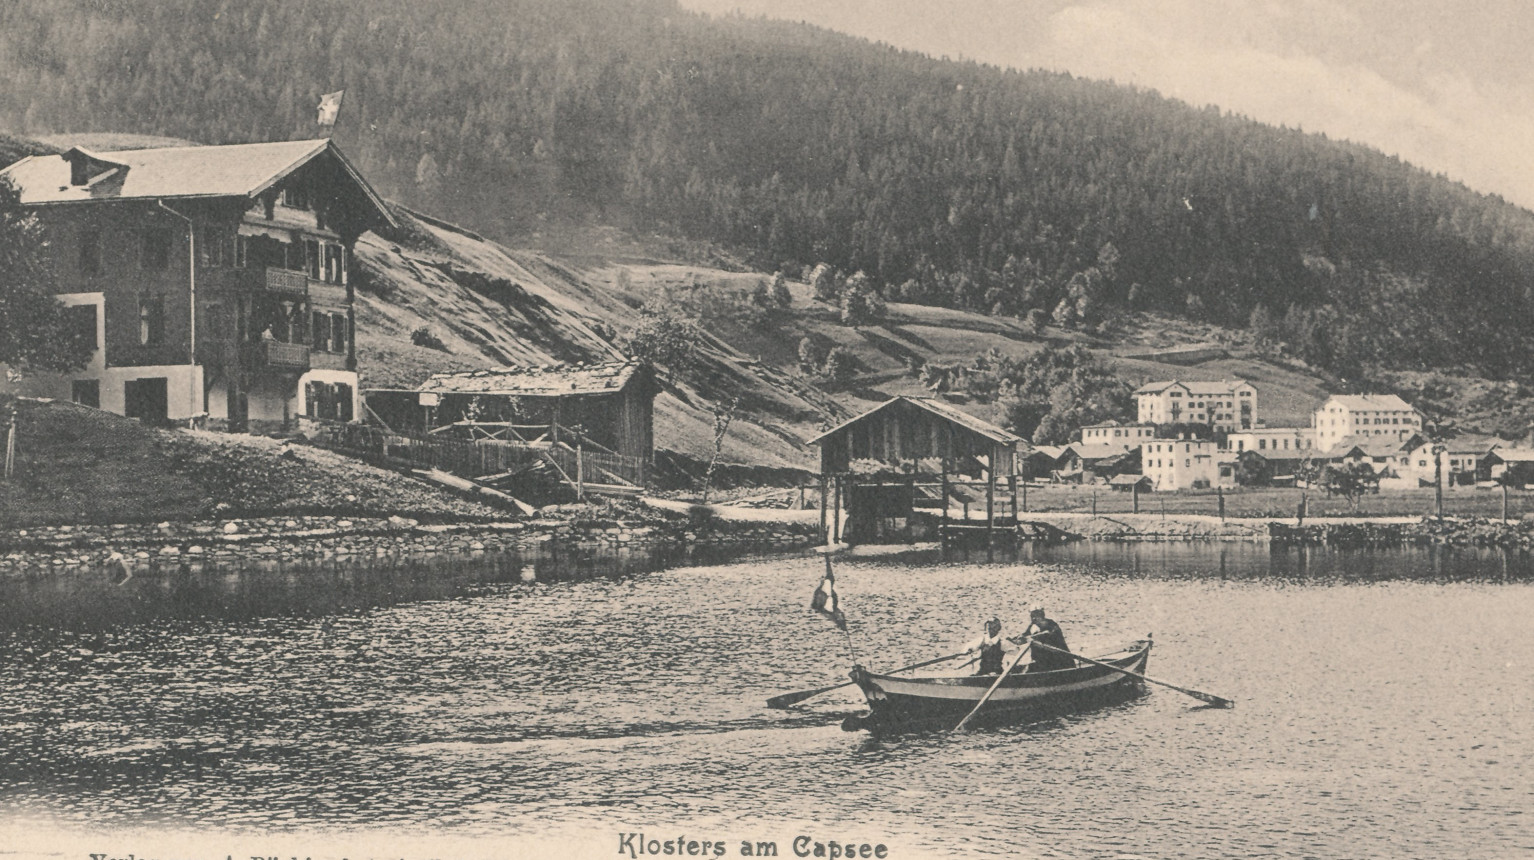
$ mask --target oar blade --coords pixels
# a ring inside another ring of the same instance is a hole
[[[773,709],[785,709],[823,693],[851,685],[851,681],[841,684],[815,689],[779,695],[768,699],[766,703],[767,707]]]

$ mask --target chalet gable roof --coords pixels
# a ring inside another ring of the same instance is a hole
[[[492,369],[434,374],[421,385],[420,391],[444,394],[473,394],[548,397],[616,393],[627,387],[639,373],[642,364],[636,360],[591,364],[505,367]]]
[[[1014,445],[1025,440],[995,425],[964,412],[940,400],[929,398],[898,396],[862,414],[846,421],[809,440],[808,444],[819,444],[828,437],[842,432],[853,424],[863,421],[897,403],[904,402],[934,414],[998,444]]]
[[[190,146],[99,152],[76,147],[62,154],[30,156],[0,171],[0,175],[11,180],[19,188],[23,205],[37,205],[109,200],[136,200],[239,197],[254,199],[309,162],[328,152],[361,190],[385,223],[394,223],[383,201],[329,139],[317,139],[215,146]]]

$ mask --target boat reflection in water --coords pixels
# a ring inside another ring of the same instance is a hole
[[[1145,692],[1142,680],[1115,669],[1144,674],[1152,642],[1146,638],[1096,660],[1115,668],[1087,663],[1076,667],[1043,672],[1017,672],[1006,676],[998,685],[995,674],[962,676],[906,677],[873,674],[856,665],[850,674],[868,702],[868,714],[847,716],[841,727],[848,732],[863,729],[879,733],[953,728],[983,702],[983,706],[966,725],[994,725],[1023,722],[1127,701]]]

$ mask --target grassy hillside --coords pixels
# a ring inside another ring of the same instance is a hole
[[[504,511],[456,498],[426,484],[322,450],[255,437],[146,428],[133,420],[73,404],[5,400],[18,406],[17,466],[13,480],[0,482],[0,523],[12,526],[65,523],[113,523],[286,514],[402,515],[420,518],[507,518]]]

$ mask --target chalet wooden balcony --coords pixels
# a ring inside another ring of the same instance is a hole
[[[265,366],[273,368],[305,370],[310,369],[310,347],[302,344],[293,344],[267,340],[261,342],[260,357]]]
[[[304,298],[308,296],[308,280],[305,272],[301,271],[269,267],[265,269],[264,284],[266,290],[275,294],[297,298]]]

